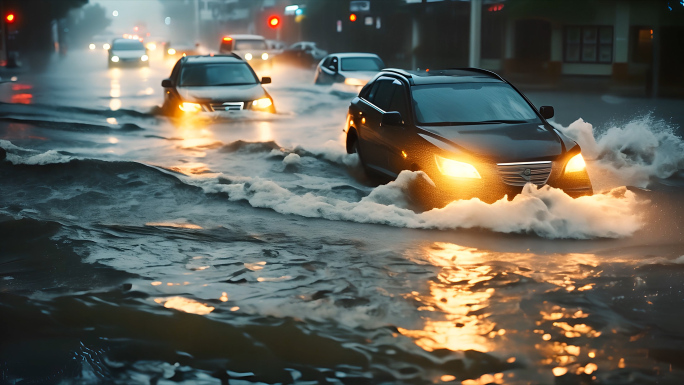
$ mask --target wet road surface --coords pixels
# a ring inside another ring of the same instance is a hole
[[[160,83],[173,65],[153,56],[151,68],[107,70],[104,52],[74,52],[43,74],[23,74],[16,83],[0,84],[0,145],[8,154],[0,169],[0,383],[60,383],[281,383],[644,384],[680,384],[684,375],[684,316],[683,145],[680,128],[655,112],[591,128],[590,122],[559,123],[559,128],[581,142],[597,195],[573,200],[556,190],[532,188],[514,199],[489,205],[476,201],[455,202],[441,210],[413,212],[408,194],[416,175],[404,172],[397,182],[381,185],[363,176],[355,156],[344,153],[342,127],[353,89],[313,86],[310,71],[276,68],[269,89],[279,114],[232,114],[228,117],[172,121],[157,114],[162,99]],[[531,100],[558,98],[562,110],[563,96],[529,93]]]

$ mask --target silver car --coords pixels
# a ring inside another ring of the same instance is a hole
[[[118,39],[114,39],[109,49],[108,62],[109,67],[126,66],[149,66],[149,59],[148,52],[142,41],[135,39],[127,39],[122,38]]]
[[[363,86],[385,67],[385,65],[378,55],[367,53],[335,53],[327,56],[322,60],[318,64],[315,77],[315,84],[325,84],[342,83],[353,86]]]

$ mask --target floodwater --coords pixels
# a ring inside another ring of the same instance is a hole
[[[344,120],[354,89],[314,86],[312,72],[276,67],[269,89],[279,114],[233,114],[229,118],[171,121],[156,114],[162,99],[160,83],[174,63],[152,56],[152,68],[107,70],[105,52],[75,52],[54,62],[45,74],[20,74],[17,82],[0,84],[0,143],[8,158],[0,163],[0,382],[14,384],[87,383],[310,384],[681,384],[684,378],[684,174],[684,145],[681,128],[654,114],[628,115],[621,121],[596,127],[582,120],[556,126],[582,144],[596,195],[573,200],[556,189],[530,187],[513,199],[486,204],[476,200],[454,202],[441,210],[413,211],[409,192],[421,175],[404,171],[396,181],[382,185],[363,176],[357,157],[344,152]]]

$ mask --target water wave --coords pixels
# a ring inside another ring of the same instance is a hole
[[[600,168],[603,174],[607,173],[615,180],[614,185],[625,184],[641,187],[646,187],[652,178],[668,178],[684,168],[684,140],[676,134],[676,129],[663,120],[657,120],[650,114],[630,121],[622,126],[613,126],[601,131],[595,130],[592,124],[579,119],[566,127],[558,124],[554,124],[558,129],[579,144],[585,157],[597,160],[595,166]]]
[[[343,201],[309,193],[298,195],[272,181],[258,178],[240,183],[222,184],[209,180],[197,181],[209,193],[227,193],[230,200],[245,200],[255,207],[271,208],[279,213],[346,221],[383,224],[400,227],[434,229],[482,228],[505,233],[531,233],[547,238],[571,238],[582,239],[599,237],[614,238],[632,235],[642,225],[636,211],[639,205],[635,194],[622,186],[607,193],[573,199],[561,190],[547,186],[540,188],[528,183],[521,193],[510,200],[504,198],[492,204],[488,204],[476,198],[455,201],[442,208],[419,213],[410,209],[410,192],[416,183],[424,183],[428,177],[422,172],[403,171],[396,180],[376,188],[367,196],[356,202]]]

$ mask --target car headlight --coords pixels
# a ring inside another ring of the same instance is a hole
[[[269,56],[268,53],[263,53],[261,56],[262,60],[268,60]]]
[[[201,104],[188,102],[184,102],[179,105],[180,109],[185,112],[198,112],[202,110]]]
[[[344,82],[346,85],[357,86],[364,86],[367,82],[363,80],[355,78],[346,78]]]
[[[250,53],[246,53],[245,56],[245,60],[251,60],[252,58],[252,54]]]
[[[104,45],[103,43],[103,49],[105,50],[109,50],[111,48],[110,44],[105,43]]]
[[[172,55],[176,54],[176,50],[172,48],[168,49],[167,53],[170,55]]]
[[[118,60],[120,60],[118,56],[112,56],[111,59],[111,61],[115,63],[118,62],[120,61]]]
[[[91,43],[90,45],[89,43],[89,48],[90,50],[94,50],[96,47],[96,45]]]
[[[470,164],[449,159],[436,155],[435,158],[439,171],[446,176],[458,178],[463,178],[480,179],[481,177],[475,167]]]
[[[577,154],[568,161],[566,165],[565,172],[566,174],[571,173],[583,171],[586,169],[586,164],[581,154]]]
[[[252,108],[259,109],[265,109],[269,107],[273,104],[271,99],[266,97],[267,98],[263,98],[256,100],[255,99],[252,103]]]
[[[149,59],[148,55],[142,55],[141,57],[141,61],[148,61]]]
[[[148,43],[146,46],[147,49],[151,50],[155,50],[156,48],[156,44],[154,43]]]

